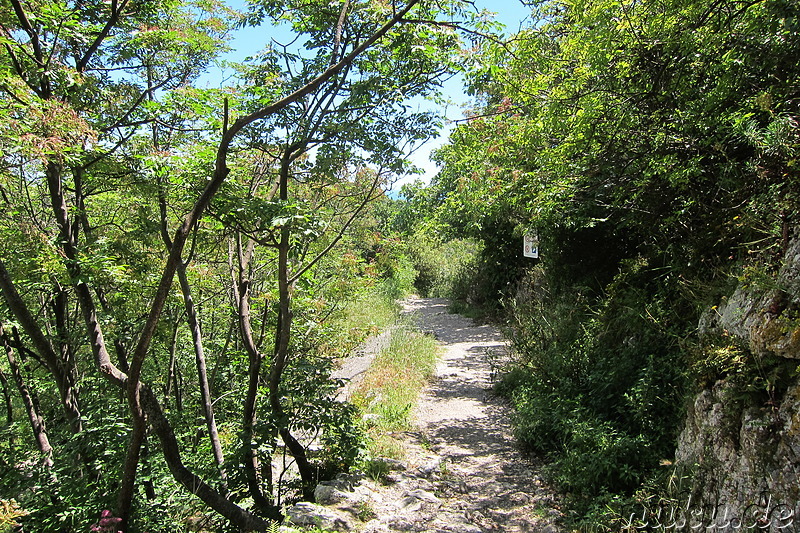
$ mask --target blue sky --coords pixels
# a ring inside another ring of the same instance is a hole
[[[291,35],[287,30],[273,27],[245,28],[238,31],[231,44],[234,49],[223,56],[223,60],[240,61],[262,49],[274,38],[281,42],[290,40]],[[507,35],[516,32],[525,22],[530,13],[530,8],[525,7],[519,0],[474,0],[476,8],[494,13],[495,19],[505,26]],[[436,165],[430,161],[429,157],[432,150],[442,145],[447,141],[452,125],[445,127],[438,137],[431,140],[408,157],[417,165],[424,170],[423,176],[411,176],[401,179],[395,186],[396,191],[404,183],[418,179],[429,181],[437,172]],[[469,105],[469,97],[464,93],[462,77],[455,77],[444,85],[445,94],[453,104],[446,109],[435,109],[445,115],[448,122],[463,118],[462,108]],[[233,73],[224,69],[210,74],[206,79],[209,85],[218,85],[225,76]],[[227,0],[228,4],[238,9],[244,6],[244,0]]]

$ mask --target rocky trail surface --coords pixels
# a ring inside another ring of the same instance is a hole
[[[559,532],[560,510],[554,492],[543,482],[535,464],[515,447],[510,424],[510,408],[490,392],[495,369],[507,355],[507,346],[500,332],[490,325],[476,325],[471,319],[448,313],[445,299],[411,299],[404,303],[405,312],[410,313],[420,329],[435,336],[443,350],[435,378],[421,398],[414,413],[414,428],[403,436],[407,456],[401,461],[386,461],[390,470],[381,483],[359,476],[345,476],[317,487],[317,511],[328,514],[324,520],[319,514],[312,520],[326,528],[370,533],[397,531],[471,533],[494,532]],[[304,513],[312,504],[299,504],[294,522],[306,520]]]

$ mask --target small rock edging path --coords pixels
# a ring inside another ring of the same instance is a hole
[[[435,378],[422,396],[414,413],[414,430],[405,433],[406,458],[402,461],[386,461],[390,470],[382,484],[361,476],[342,476],[317,488],[317,499],[330,519],[321,520],[317,514],[317,524],[332,529],[370,533],[398,531],[450,533],[517,532],[559,533],[561,516],[558,499],[542,479],[537,466],[515,447],[510,420],[511,408],[490,392],[495,368],[509,354],[503,335],[491,325],[477,325],[470,319],[448,312],[446,299],[411,299],[404,302],[404,311],[411,314],[421,330],[434,335],[442,347],[442,355]],[[290,520],[298,523],[304,519],[299,516]]]

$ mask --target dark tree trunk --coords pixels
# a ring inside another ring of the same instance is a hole
[[[6,405],[6,412],[7,422],[10,426],[13,422],[13,404],[10,392],[7,378],[1,368],[0,370],[0,384],[2,384],[3,393]]]
[[[178,394],[178,384],[176,378],[176,365],[177,343],[177,338],[180,324],[180,320],[175,320],[172,331],[171,340],[169,347],[169,358],[168,371],[164,393],[167,400],[172,394],[174,386],[176,397]]]
[[[28,386],[24,378],[20,365],[16,359],[8,337],[0,323],[0,341],[5,349],[11,373],[21,397],[29,420],[37,447],[43,456],[43,463],[49,470],[53,465],[53,451],[48,438],[44,420],[38,407],[38,403]]]
[[[13,423],[13,404],[10,390],[7,378],[4,372],[0,368],[0,382],[2,385],[6,406],[6,414],[7,422],[9,426]],[[10,457],[4,458],[0,458],[4,463],[4,464],[13,463],[15,459],[14,451],[16,440],[15,431],[8,431],[8,441],[10,453]]]
[[[278,271],[279,309],[275,338],[275,346],[270,373],[269,399],[274,418],[278,422],[280,436],[296,463],[301,478],[303,497],[310,501],[314,501],[314,490],[317,474],[307,457],[305,447],[291,434],[281,400],[280,392],[283,373],[288,361],[293,312],[291,298],[291,287],[289,270],[290,232],[289,227],[282,227],[280,234],[280,240],[278,246]],[[295,147],[287,147],[282,158],[279,179],[279,198],[284,201],[288,200],[288,187],[290,167],[294,155]]]
[[[145,481],[143,481],[146,496],[149,501],[152,501],[156,499],[156,493],[154,484],[150,476],[150,450],[146,439],[142,447],[142,467],[146,477]]]
[[[250,239],[245,250],[242,249],[241,239],[237,239],[236,250],[238,257],[238,276],[234,271],[234,262],[231,256],[230,263],[232,278],[232,289],[238,313],[240,335],[248,355],[248,375],[242,421],[242,464],[249,492],[257,507],[267,513],[276,512],[277,508],[264,494],[260,472],[260,460],[257,449],[253,442],[254,429],[257,418],[256,407],[263,356],[254,343],[250,318],[249,290],[250,284],[247,274],[255,243]]]
[[[82,427],[80,411],[75,383],[75,376],[66,363],[57,354],[52,345],[39,326],[37,321],[16,289],[3,261],[0,259],[0,289],[9,308],[26,334],[30,339],[33,347],[43,361],[47,369],[53,377],[58,389],[62,406],[65,416],[73,431],[77,433],[81,431]]]
[[[281,388],[282,376],[287,364],[291,331],[292,316],[290,286],[288,282],[288,229],[284,229],[281,245],[279,249],[279,264],[278,268],[280,305],[276,333],[276,345],[270,375],[269,399],[274,418],[280,424],[279,433],[285,445],[296,462],[301,479],[303,496],[307,500],[314,501],[314,490],[317,479],[316,471],[307,458],[305,447],[291,434],[281,400]]]

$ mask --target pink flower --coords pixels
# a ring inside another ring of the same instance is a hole
[[[98,533],[123,533],[117,529],[117,525],[122,522],[122,518],[114,517],[111,511],[107,510],[102,510],[99,522],[91,526],[90,531]]]

